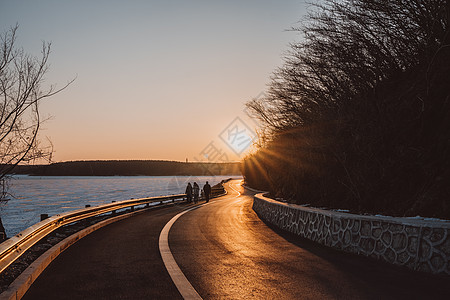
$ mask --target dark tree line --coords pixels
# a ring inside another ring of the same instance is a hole
[[[262,132],[258,151],[244,159],[243,171],[246,182],[256,187],[269,189],[273,195],[286,198],[299,203],[309,203],[314,205],[350,209],[356,212],[381,212],[398,215],[420,215],[450,217],[450,104],[450,65],[449,2],[442,0],[342,0],[326,0],[315,6],[301,27],[292,29],[302,33],[303,39],[299,42],[291,44],[290,51],[285,57],[285,64],[275,71],[265,97],[246,103],[250,110],[265,126]]]
[[[17,166],[12,170],[16,174],[23,174],[45,176],[136,176],[140,175],[147,176],[164,176],[187,175],[199,176],[232,175],[240,175],[239,163],[208,163],[194,162],[190,163],[171,161],[145,160],[112,160],[110,161],[72,161],[68,162],[54,163],[47,165],[21,165]]]

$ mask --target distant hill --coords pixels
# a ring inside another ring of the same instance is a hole
[[[223,175],[241,175],[240,166],[240,162],[220,163],[184,162],[168,161],[146,160],[113,160],[111,161],[75,161],[55,163],[47,165],[20,165],[13,169],[12,174],[24,174],[40,176],[140,176],[159,176],[190,175],[194,176]]]

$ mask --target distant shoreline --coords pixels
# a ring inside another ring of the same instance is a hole
[[[97,160],[95,161],[74,161],[55,163],[47,165],[18,165],[12,170],[11,175],[49,176],[206,176],[229,175],[242,176],[239,162],[212,163],[208,162],[183,162],[171,161],[149,160],[111,160],[105,161]]]

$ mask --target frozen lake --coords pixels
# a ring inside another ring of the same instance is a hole
[[[206,181],[213,185],[232,176],[129,176],[100,177],[50,176],[33,176],[19,175],[13,177],[10,183],[11,200],[0,205],[0,215],[8,237],[12,236],[40,221],[40,214],[46,213],[51,216],[57,214],[85,207],[86,203],[94,206],[119,200],[124,200],[183,193],[188,182],[197,182],[202,188]]]

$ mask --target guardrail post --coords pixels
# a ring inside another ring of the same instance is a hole
[[[41,214],[40,217],[41,222],[42,221],[50,217],[49,216],[48,214]]]

